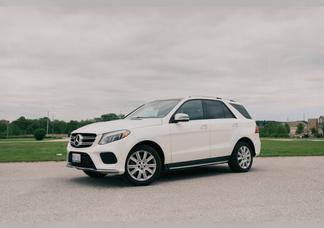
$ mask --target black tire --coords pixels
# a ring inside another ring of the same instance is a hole
[[[84,170],[83,172],[90,177],[95,178],[102,178],[106,176],[106,174],[97,172],[95,171],[88,171]]]
[[[250,169],[253,163],[253,152],[252,148],[250,144],[245,142],[238,142],[235,147],[233,151],[230,159],[228,163],[232,171],[237,172],[248,172]],[[244,163],[246,162],[241,163],[242,161],[242,156],[240,156],[241,150],[245,150],[245,148],[248,148],[250,156],[250,162],[248,163]]]
[[[131,150],[127,157],[125,164],[125,173],[124,175],[127,180],[132,184],[138,186],[143,186],[148,185],[155,181],[159,176],[161,172],[161,168],[162,166],[160,157],[156,150],[150,146],[146,145],[141,145]],[[131,160],[131,157],[135,156],[138,151],[140,155],[141,156],[141,161],[143,161],[142,167],[140,168],[141,163],[140,165],[133,160]],[[149,169],[153,172],[148,172],[148,169],[147,171],[149,165],[153,166],[152,159],[150,156],[153,156],[155,162],[155,166],[154,173],[151,169]],[[151,160],[146,163],[146,159],[143,159],[142,158],[144,158],[144,152],[148,153],[146,154],[147,158],[151,158]],[[144,180],[139,180],[134,178],[133,176],[139,175],[144,178],[142,179]],[[149,179],[145,179],[144,174],[144,172],[147,177],[150,175]],[[130,168],[130,166],[136,166],[136,168]],[[132,171],[135,171],[135,173],[131,174]],[[143,173],[139,174],[139,172]],[[134,170],[136,169],[137,171]]]

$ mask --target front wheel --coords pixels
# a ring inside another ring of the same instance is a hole
[[[126,160],[125,169],[125,178],[133,184],[139,186],[147,185],[151,183],[157,179],[160,174],[161,170],[161,160],[158,154],[155,149],[147,145],[141,145],[130,152]]]
[[[251,147],[248,143],[244,142],[239,142],[235,147],[228,164],[232,171],[237,172],[245,172],[249,171],[252,165],[253,161],[253,156]]]
[[[106,174],[93,171],[88,171],[84,170],[83,172],[90,177],[95,178],[102,178],[106,176]]]

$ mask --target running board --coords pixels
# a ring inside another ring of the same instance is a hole
[[[203,166],[210,165],[227,163],[229,161],[230,157],[231,156],[222,156],[224,157],[219,157],[211,158],[196,160],[189,161],[166,164],[165,167],[166,170],[172,170],[186,168]]]

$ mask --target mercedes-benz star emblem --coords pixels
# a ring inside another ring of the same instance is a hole
[[[75,136],[74,142],[74,146],[76,146],[76,147],[81,145],[82,144],[83,136],[80,134],[79,134]]]

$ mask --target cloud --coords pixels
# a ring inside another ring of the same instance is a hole
[[[324,8],[308,8],[212,7],[142,7],[110,6],[98,7],[18,6],[1,6],[0,11],[0,119],[14,119],[20,116],[35,117],[43,116],[49,111],[59,119],[80,119],[91,118],[109,112],[126,113],[142,103],[155,99],[196,95],[209,95],[230,98],[243,102],[256,119],[300,119],[304,112],[309,116],[316,116],[324,113],[324,51],[324,24]]]

